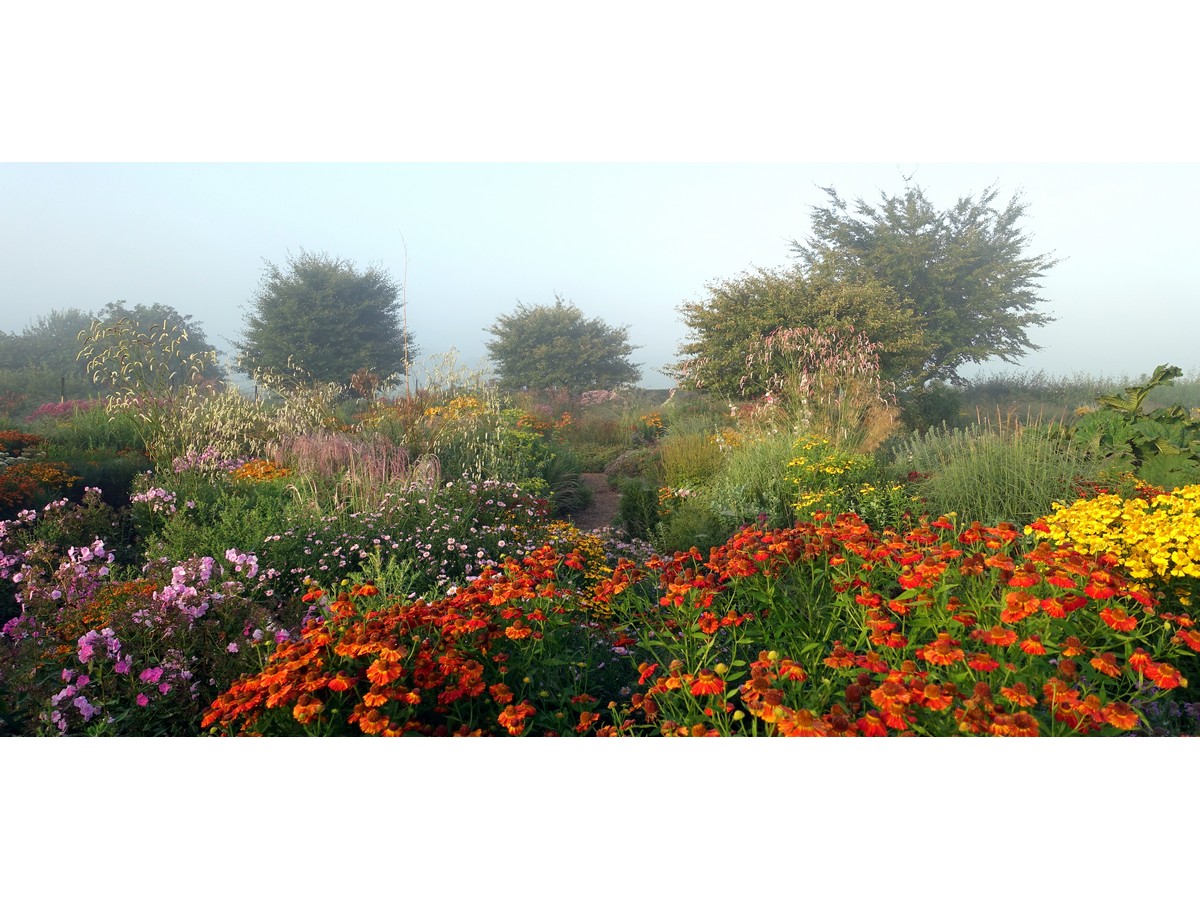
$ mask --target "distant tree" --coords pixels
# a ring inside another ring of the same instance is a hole
[[[870,278],[841,277],[819,266],[807,271],[798,267],[782,270],[758,269],[735,278],[710,282],[703,300],[684,302],[679,309],[690,338],[680,348],[681,363],[669,370],[683,386],[731,397],[761,395],[767,388],[746,366],[747,357],[761,350],[765,338],[778,329],[812,328],[822,330],[854,328],[879,345],[881,373],[886,381],[921,363],[926,353],[920,324],[909,305],[899,302],[892,289]]]
[[[1002,207],[996,205],[998,193],[993,186],[977,196],[962,196],[949,210],[936,210],[920,188],[906,178],[904,193],[892,196],[882,192],[877,207],[858,199],[852,212],[833,188],[825,188],[830,205],[813,210],[813,236],[807,243],[793,242],[791,246],[806,268],[818,267],[844,278],[871,278],[891,288],[900,304],[911,309],[919,324],[925,345],[925,359],[903,371],[905,386],[920,387],[933,381],[962,382],[957,370],[964,364],[997,358],[1010,362],[1039,347],[1028,340],[1027,329],[1051,322],[1053,317],[1034,310],[1043,299],[1036,293],[1039,280],[1057,261],[1047,254],[1027,255],[1029,240],[1019,226],[1026,209],[1018,194]]]
[[[7,341],[8,351],[3,354],[3,368],[34,369],[57,376],[86,378],[86,364],[77,360],[80,344],[77,336],[89,327],[94,318],[93,314],[76,308],[53,310],[37,318],[19,334],[15,334]]]
[[[495,337],[486,343],[490,357],[496,364],[502,387],[517,389],[560,387],[577,394],[587,390],[611,389],[635,383],[640,375],[640,367],[627,359],[635,348],[628,343],[628,326],[612,327],[599,318],[587,319],[575,305],[556,295],[555,304],[529,306],[519,303],[514,313],[500,316],[486,331]]]
[[[359,370],[384,377],[405,372],[405,336],[400,317],[399,288],[390,274],[374,266],[361,273],[353,263],[327,254],[302,251],[296,257],[289,256],[285,268],[266,261],[264,274],[245,320],[243,340],[234,345],[239,352],[238,369],[250,375],[259,370],[286,371],[299,368],[317,380],[347,384]],[[417,352],[410,335],[407,349],[409,363]]]

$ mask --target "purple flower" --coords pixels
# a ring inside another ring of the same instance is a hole
[[[119,659],[114,666],[114,671],[118,674],[126,674],[131,670],[132,656],[127,654],[123,659]]]
[[[82,714],[85,722],[89,721],[97,712],[97,708],[91,705],[87,699],[83,696],[79,696],[74,699],[73,704]]]

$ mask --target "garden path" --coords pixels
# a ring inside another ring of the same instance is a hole
[[[593,493],[593,499],[586,508],[566,518],[576,526],[585,531],[612,525],[618,511],[620,496],[609,487],[607,476],[602,473],[583,473],[580,478]]]

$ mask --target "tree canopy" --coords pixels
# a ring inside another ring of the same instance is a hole
[[[812,211],[812,239],[790,244],[799,261],[794,267],[773,271],[761,269],[709,284],[704,299],[682,303],[679,310],[690,335],[680,348],[681,363],[672,370],[682,384],[729,395],[738,394],[746,358],[773,329],[807,327],[822,329],[851,326],[878,344],[882,375],[903,390],[938,381],[959,382],[958,369],[964,364],[997,357],[1011,362],[1035,347],[1026,331],[1053,320],[1037,310],[1039,278],[1057,262],[1048,255],[1028,255],[1029,240],[1019,227],[1026,208],[1017,196],[1000,208],[995,188],[961,198],[948,210],[936,210],[920,188],[906,179],[904,193],[892,197],[882,192],[878,207],[858,199],[852,210],[833,188],[825,188],[830,204]],[[752,383],[741,386],[750,394],[762,386]]]
[[[234,345],[239,352],[237,368],[248,375],[260,370],[283,372],[299,369],[317,380],[347,384],[355,372],[363,371],[385,377],[405,372],[405,365],[417,354],[409,332],[406,349],[399,299],[399,287],[388,272],[373,266],[361,272],[352,262],[323,253],[303,252],[288,258],[284,268],[265,260],[264,274],[245,319],[243,339]]]
[[[635,383],[640,375],[640,367],[627,359],[635,347],[628,344],[628,326],[611,327],[599,318],[588,319],[575,305],[556,295],[555,304],[527,306],[519,302],[515,312],[500,316],[486,331],[495,337],[485,343],[500,377],[500,386],[511,389],[560,387],[576,393],[588,390],[611,389]]]
[[[824,188],[830,205],[813,210],[811,239],[806,243],[794,241],[791,246],[806,268],[821,266],[843,277],[869,277],[893,289],[899,302],[910,308],[920,324],[926,350],[924,361],[903,373],[905,382],[918,387],[932,381],[959,382],[958,369],[964,364],[998,358],[1010,362],[1039,347],[1031,342],[1026,331],[1054,320],[1034,308],[1044,300],[1037,293],[1038,281],[1057,261],[1048,254],[1028,255],[1029,238],[1019,226],[1027,208],[1018,193],[1003,206],[997,206],[998,189],[991,187],[978,194],[960,197],[950,209],[937,210],[919,187],[906,178],[902,195],[881,194],[877,207],[859,198],[851,209],[833,188]]]
[[[910,307],[899,302],[891,289],[873,279],[856,277],[838,278],[819,267],[807,272],[799,267],[781,270],[758,269],[734,278],[710,282],[705,299],[682,303],[680,312],[691,338],[679,348],[684,361],[672,371],[683,385],[728,396],[761,394],[766,388],[756,372],[747,369],[747,360],[775,330],[806,327],[823,330],[853,326],[879,345],[881,370],[886,379],[922,360],[925,352],[920,326]]]

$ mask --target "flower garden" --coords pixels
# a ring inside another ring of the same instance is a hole
[[[420,392],[347,399],[328,386],[279,383],[260,400],[198,387],[37,413],[1,432],[0,505],[0,727],[6,735],[183,736],[1139,736],[1200,732],[1200,621],[1194,619],[1200,560],[1200,485],[1180,462],[1199,423],[1184,408],[1082,410],[1062,421],[902,431],[891,402],[856,362],[854,392],[780,381],[765,399],[732,406],[701,396],[502,394],[479,377],[432,378]],[[579,472],[605,470],[622,500],[613,526],[585,531],[572,521],[589,502]],[[1138,442],[1152,420],[1157,443]],[[837,376],[836,360],[817,374]]]

